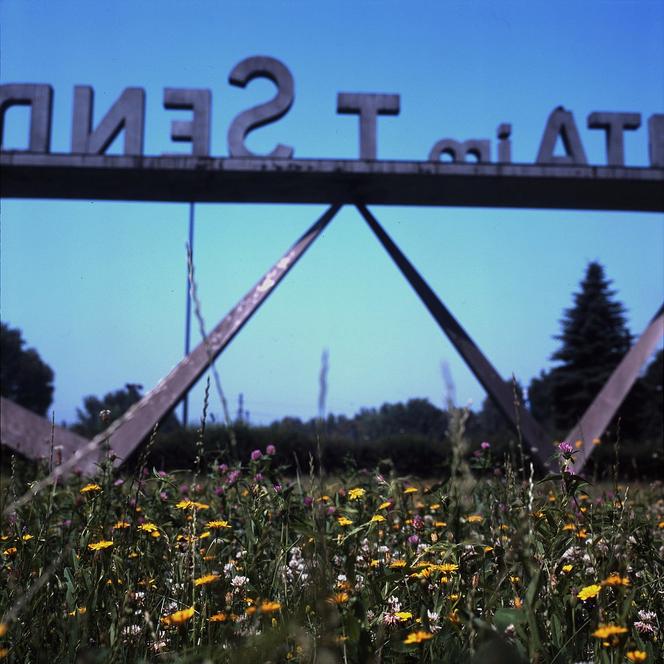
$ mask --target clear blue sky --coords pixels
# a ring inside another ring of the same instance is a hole
[[[278,141],[290,145],[301,158],[356,158],[357,119],[335,113],[338,91],[400,93],[401,115],[378,120],[378,158],[423,160],[439,138],[494,138],[498,123],[512,122],[514,162],[533,163],[548,114],[560,104],[573,111],[590,164],[606,164],[603,132],[585,128],[590,111],[640,111],[642,128],[625,136],[626,165],[647,166],[647,117],[664,111],[664,2],[647,2],[277,2],[134,1],[90,2],[5,0],[0,4],[1,82],[49,83],[55,87],[52,152],[70,151],[73,85],[86,84],[95,88],[95,123],[126,86],[145,87],[147,98],[145,154],[186,151],[169,140],[170,121],[188,115],[163,109],[163,87],[202,87],[212,89],[212,155],[225,156],[228,124],[239,112],[273,95],[271,83],[257,79],[244,90],[227,84],[234,64],[251,55],[269,55],[284,61],[295,78],[295,104],[283,120],[251,133],[249,148],[268,153]],[[150,389],[183,355],[187,206],[181,204],[4,200],[1,211],[1,319],[18,328],[56,372],[55,420],[72,422],[85,394],[100,395],[134,381]],[[486,395],[353,209],[345,209],[216,363],[233,411],[241,391],[253,422],[265,422],[289,414],[307,418],[316,414],[321,351],[330,349],[328,412],[352,414],[361,408],[423,396],[442,406],[445,392],[440,366],[449,363],[458,403],[480,405]],[[560,318],[591,259],[603,263],[629,313],[630,330],[639,334],[664,299],[664,217],[660,214],[601,212],[374,207],[375,214],[504,377],[514,373],[525,384],[550,362]],[[199,205],[196,209],[195,262],[206,323],[210,329],[323,210],[323,206]],[[27,115],[16,108],[6,115],[6,147],[26,147]],[[191,418],[201,414],[201,385],[192,393]],[[220,402],[214,396],[210,409],[219,418]]]

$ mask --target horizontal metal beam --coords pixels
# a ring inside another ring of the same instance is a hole
[[[623,167],[479,163],[449,163],[428,161],[336,160],[250,158],[220,158],[185,156],[120,156],[16,152],[0,152],[0,195],[5,198],[87,199],[141,201],[288,203],[319,203],[518,208],[664,211],[664,169]]]

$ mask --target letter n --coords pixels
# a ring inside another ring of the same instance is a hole
[[[143,151],[145,106],[145,91],[140,88],[126,88],[93,131],[92,127],[93,105],[93,89],[88,86],[76,86],[74,90],[74,103],[72,137],[72,153],[103,154],[119,134],[124,129],[124,155],[141,155]]]

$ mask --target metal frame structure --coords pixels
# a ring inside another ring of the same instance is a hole
[[[342,205],[336,204],[331,206],[287,251],[193,351],[187,354],[179,364],[135,405],[90,442],[59,428],[13,404],[3,403],[1,426],[2,442],[29,457],[44,457],[50,442],[60,442],[63,461],[57,472],[62,474],[75,467],[91,473],[102,445],[108,442],[117,456],[116,463],[121,464],[146,440],[153,428],[183,400],[191,388],[233,339],[332,220]],[[447,336],[507,420],[519,432],[539,466],[548,469],[553,448],[539,425],[524,407],[514,401],[512,391],[470,337],[363,203],[357,203],[356,208],[442,330]],[[664,333],[664,305],[635,345],[627,354],[576,427],[569,433],[568,440],[582,440],[580,452],[575,461],[575,471],[580,471],[591,453],[593,439],[601,435],[635,380],[641,367]]]

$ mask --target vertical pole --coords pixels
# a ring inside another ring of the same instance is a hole
[[[186,286],[186,300],[185,323],[185,357],[189,355],[190,349],[191,308],[191,289],[189,281],[189,271],[187,265]],[[194,203],[191,202],[189,208],[188,244],[190,249],[192,262],[194,249],[193,245],[194,233]],[[182,419],[183,427],[186,427],[188,423],[188,393],[184,395]]]

